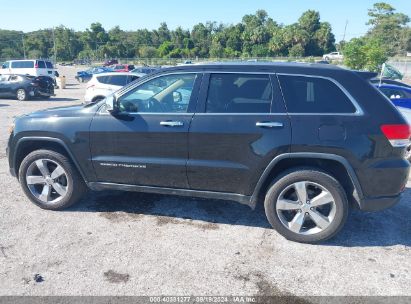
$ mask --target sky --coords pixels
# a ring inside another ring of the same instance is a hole
[[[368,27],[366,23],[368,19],[367,10],[375,3],[383,0],[261,0],[147,0],[68,0],[64,1],[52,0],[43,0],[39,1],[27,0],[12,1],[8,0],[0,0],[0,5],[3,1],[0,19],[0,29],[20,30],[25,32],[62,25],[77,30],[84,30],[94,22],[100,22],[106,30],[118,25],[124,30],[134,30],[143,28],[152,29],[158,28],[161,22],[166,22],[170,30],[180,26],[185,29],[190,29],[195,23],[210,21],[215,21],[226,24],[239,23],[243,15],[253,13],[259,9],[264,9],[278,23],[289,24],[296,22],[303,12],[309,9],[319,10],[322,21],[327,21],[331,23],[337,42],[343,38],[344,28],[348,20],[346,40],[363,35],[367,32]],[[385,0],[399,11],[411,16],[411,0]]]

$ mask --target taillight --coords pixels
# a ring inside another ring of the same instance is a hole
[[[386,125],[382,125],[380,128],[383,133],[389,141],[393,147],[404,147],[408,145],[410,141],[411,132],[410,127],[408,124],[390,124]]]

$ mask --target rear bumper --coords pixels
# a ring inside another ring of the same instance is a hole
[[[380,211],[391,207],[398,203],[401,200],[402,194],[399,194],[399,195],[387,197],[367,198],[362,199],[360,205],[360,209],[363,211],[369,212]]]

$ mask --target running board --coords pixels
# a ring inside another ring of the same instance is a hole
[[[251,196],[242,195],[240,194],[219,192],[207,191],[192,190],[184,189],[168,188],[148,186],[142,186],[123,184],[112,183],[102,182],[89,182],[88,185],[90,189],[95,191],[110,190],[130,191],[137,192],[152,193],[168,195],[172,195],[190,197],[194,197],[212,199],[228,200],[235,201],[242,204],[247,205],[254,209],[254,206],[251,201]]]

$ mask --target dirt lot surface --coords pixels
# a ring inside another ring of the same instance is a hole
[[[40,100],[24,102],[1,99],[0,105],[0,295],[298,295],[411,295],[411,183],[400,203],[391,209],[377,213],[352,212],[344,229],[336,238],[322,245],[304,245],[287,241],[269,227],[261,207],[254,211],[235,202],[182,198],[148,194],[113,192],[90,193],[77,205],[64,212],[45,211],[33,206],[24,195],[17,181],[9,175],[5,149],[8,135],[7,130],[14,116],[40,109],[81,103],[85,87],[74,80],[75,67],[60,68],[60,73],[67,76],[68,85],[65,90],[57,90],[57,96],[47,101]]]

